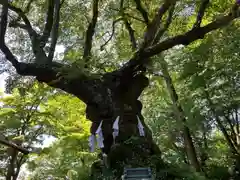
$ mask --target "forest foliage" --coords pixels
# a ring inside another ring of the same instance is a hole
[[[179,45],[155,55],[147,65],[146,75],[150,80],[150,84],[144,91],[140,98],[143,104],[143,114],[146,122],[152,131],[154,139],[162,152],[162,158],[169,166],[168,171],[176,175],[176,179],[223,180],[240,177],[240,123],[239,119],[240,87],[240,64],[239,60],[240,30],[240,21],[236,20],[224,27],[205,35],[203,39],[197,40],[187,46]],[[88,142],[90,122],[85,115],[85,105],[82,101],[70,94],[38,82],[32,77],[18,75],[10,63],[0,58],[0,73],[7,74],[5,92],[0,93],[0,139],[12,143],[29,151],[25,154],[9,146],[0,145],[0,178],[18,178],[24,180],[41,180],[45,179],[64,180],[88,180],[93,162],[97,160],[99,151],[93,153],[89,152]],[[99,4],[99,16],[95,31],[91,57],[88,61],[88,69],[84,68],[86,61],[84,57],[85,33],[92,16],[92,1],[88,0],[78,1],[62,1],[60,15],[59,29],[56,50],[54,57],[55,62],[66,64],[72,66],[67,69],[62,69],[61,73],[68,79],[78,76],[92,78],[100,77],[105,73],[118,69],[124,63],[133,56],[136,51],[131,40],[131,33],[132,29],[137,43],[142,42],[143,35],[146,30],[145,25],[148,20],[136,5],[139,0],[130,0],[124,1],[124,9],[119,8],[119,2],[111,0],[101,0]],[[201,2],[194,3],[189,0],[184,0],[177,3],[172,10],[172,16],[171,23],[162,36],[162,40],[182,34],[190,30],[194,24]],[[27,33],[21,30],[21,22],[17,21],[18,15],[13,11],[10,17],[12,27],[7,30],[6,40],[13,53],[22,62],[34,63],[35,59],[31,51],[32,46]],[[13,0],[10,5],[23,9],[31,22],[35,31],[39,32],[44,29],[45,13],[48,6],[47,1],[41,0]],[[232,7],[234,0],[216,0],[210,2],[206,8],[205,15],[201,22],[203,26],[226,15]],[[197,170],[189,155],[185,141],[183,126],[188,127],[196,152],[195,156],[202,171]],[[148,18],[152,19],[163,0],[142,0],[141,4],[148,13]],[[169,78],[179,98],[175,101],[169,88]],[[47,42],[44,50],[48,51],[52,44]],[[167,22],[168,18],[167,14],[162,18]],[[185,119],[184,126],[181,117]],[[49,143],[50,138],[54,140]]]

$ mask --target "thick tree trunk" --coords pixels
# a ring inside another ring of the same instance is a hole
[[[163,168],[164,164],[161,159],[161,152],[156,144],[154,143],[151,132],[144,122],[144,118],[141,114],[142,105],[138,98],[144,88],[148,86],[148,79],[142,74],[137,74],[139,75],[130,76],[125,80],[121,79],[121,83],[116,86],[117,80],[107,81],[112,83],[105,83],[104,87],[110,92],[104,93],[99,92],[99,99],[103,99],[97,104],[87,104],[86,113],[88,119],[92,121],[91,133],[95,133],[101,121],[103,121],[102,126],[104,141],[104,148],[101,149],[103,153],[107,154],[107,161],[108,167],[104,168],[112,172],[115,178],[119,179],[123,172],[124,167],[152,167],[153,169],[158,171]],[[98,177],[104,173],[100,162],[95,162],[92,167],[92,173],[93,179],[96,178],[96,173]],[[113,138],[113,123],[118,116],[120,117],[119,124],[119,133],[115,140]],[[138,116],[144,127],[145,136],[140,136],[138,126]],[[104,90],[103,88],[99,88],[99,90]],[[107,95],[109,97],[104,97],[103,95]]]

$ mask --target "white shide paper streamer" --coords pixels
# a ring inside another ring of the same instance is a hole
[[[145,136],[144,128],[138,116],[137,115],[138,123],[139,135],[141,136]]]
[[[102,120],[97,130],[96,131],[97,139],[97,143],[99,148],[103,148],[104,147],[103,140],[104,140],[102,130],[102,122],[103,122]]]
[[[118,116],[114,122],[113,127],[113,135],[114,141],[115,139],[119,134],[119,121],[120,117]]]

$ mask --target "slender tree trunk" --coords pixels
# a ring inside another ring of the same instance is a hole
[[[183,128],[184,141],[186,146],[187,152],[188,157],[192,166],[198,171],[201,171],[201,168],[197,158],[197,155],[192,138],[190,131],[190,130],[186,124],[186,119],[182,108],[178,101],[178,94],[177,94],[174,86],[172,80],[168,71],[167,63],[163,60],[161,60],[161,66],[166,85],[172,101],[175,108],[175,114],[177,119],[182,122]]]
[[[238,113],[238,107],[236,107],[235,110],[235,118],[237,130],[238,135],[240,132],[239,124]]]
[[[176,146],[178,145],[174,142],[176,142],[176,138],[174,134],[170,133],[170,137],[169,141],[172,142],[172,146],[177,153],[179,153],[179,154],[182,158],[184,163],[189,164],[189,160],[188,160],[186,152],[186,148],[184,144],[183,147]]]
[[[225,115],[225,119],[229,126],[231,130],[231,139],[235,146],[237,146],[237,135],[235,131],[234,127],[229,117],[230,116]]]
[[[191,134],[190,135],[190,131],[189,129],[185,124],[183,128],[185,142],[187,151],[188,157],[192,165],[197,171],[201,171],[201,168],[197,158],[197,155],[194,145]]]
[[[13,177],[13,180],[17,180],[19,175],[20,170],[23,163],[26,162],[24,158],[25,158],[25,157],[24,153],[20,158],[18,155],[18,160],[16,160],[16,169],[15,173]]]
[[[15,174],[12,178],[12,180],[17,180],[18,176],[18,174]]]
[[[202,138],[200,144],[201,151],[200,154],[200,160],[201,166],[203,169],[206,165],[206,161],[208,158],[208,145],[206,128],[204,122],[202,125]]]
[[[215,119],[218,125],[218,126],[223,134],[231,150],[234,154],[239,154],[230,137],[227,132],[227,131],[223,125],[221,121],[219,116],[215,110],[214,105],[207,90],[204,90],[206,97],[207,100],[211,111],[212,112]]]
[[[236,128],[237,138],[237,144],[240,145],[240,129],[239,125],[238,112],[238,107],[239,106],[235,107],[235,111],[234,109],[235,115]]]
[[[10,148],[9,147],[10,154],[9,152],[10,156],[10,159],[9,164],[7,169],[6,180],[14,180],[11,178],[15,177],[15,165],[18,152],[17,150]]]
[[[174,142],[172,143],[174,148],[179,154],[182,158],[184,163],[189,164],[188,160],[186,156],[186,153],[183,152],[183,150],[181,150]]]

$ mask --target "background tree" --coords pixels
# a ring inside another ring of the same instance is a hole
[[[30,176],[30,178],[35,179],[46,179],[50,178],[59,179],[80,179],[85,180],[89,178],[92,163],[97,159],[96,153],[90,153],[88,145],[89,127],[89,121],[86,121],[84,112],[85,108],[84,104],[79,101],[79,99],[70,96],[65,94],[59,93],[61,94],[53,94],[44,105],[44,109],[55,116],[55,121],[52,121],[54,125],[55,131],[54,129],[56,141],[49,147],[44,149],[41,154],[32,154],[32,159],[27,166],[29,171],[33,172]]]
[[[41,103],[46,99],[46,95],[44,92],[45,87],[35,85],[31,90],[26,91],[27,87],[23,88],[16,88],[11,96],[3,97],[1,99],[2,106],[0,112],[0,125],[1,137],[0,141],[4,146],[1,145],[1,164],[2,162],[1,171],[1,176],[8,180],[16,180],[23,164],[27,162],[29,158],[28,154],[33,152],[37,153],[40,149],[37,147],[43,142],[44,136],[53,135],[51,131],[52,127],[48,122],[51,114],[40,110],[39,108]]]

